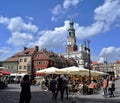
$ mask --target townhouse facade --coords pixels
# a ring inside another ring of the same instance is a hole
[[[18,63],[19,61],[18,66],[18,73],[22,73],[33,74],[33,70],[34,72],[32,65],[32,61],[33,57],[36,53],[36,51],[37,53],[39,49],[38,46],[33,47],[35,48],[28,48],[24,47],[24,51],[22,52],[21,53],[18,57]]]
[[[6,68],[8,72],[17,73],[18,69],[18,53],[8,58],[3,61],[2,62],[2,67]]]
[[[34,75],[38,69],[39,70],[50,67],[56,67],[60,69],[66,67],[76,65],[77,67],[77,64],[75,60],[71,58],[72,59],[67,59],[65,58],[61,55],[56,54],[50,51],[48,51],[44,48],[45,49],[42,49],[34,55],[33,61]]]
[[[12,73],[23,73],[32,74],[32,70],[33,72],[32,67],[32,58],[34,55],[38,50],[38,46],[33,47],[35,48],[30,48],[24,47],[24,50],[20,52],[19,52],[3,61],[2,62],[2,66],[8,69],[6,70]]]
[[[120,76],[120,60],[118,60],[113,63],[104,63],[92,62],[92,68],[90,69],[95,70],[96,70],[109,73],[110,75],[114,75],[116,78]]]
[[[33,47],[35,48],[30,48],[24,47],[24,50],[20,52],[19,52],[3,61],[2,62],[2,66],[8,69],[6,70],[12,73],[23,73],[36,76],[36,71],[42,69],[50,67],[56,67],[60,69],[66,67],[76,65],[77,67],[77,65],[76,61],[72,58],[67,59],[61,55],[55,54],[54,52],[48,51],[44,48],[39,51],[39,50],[38,46]]]
[[[114,69],[115,75],[116,77],[120,76],[120,60],[117,60],[114,64],[113,71]]]

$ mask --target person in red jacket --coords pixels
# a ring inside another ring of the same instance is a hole
[[[93,94],[94,93],[95,85],[93,81],[92,80],[89,86],[89,94]]]
[[[106,78],[107,77],[104,77],[103,84],[103,96],[107,96],[107,93],[108,81]]]

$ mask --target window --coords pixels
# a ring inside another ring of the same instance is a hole
[[[37,63],[37,61],[34,61],[35,66]]]
[[[38,62],[38,64],[41,64],[41,62]]]
[[[19,66],[19,69],[22,69],[22,66]]]
[[[69,36],[71,36],[71,32],[69,32]]]
[[[38,58],[41,58],[42,56],[42,54],[38,54]]]
[[[22,62],[22,59],[20,57],[20,62]]]
[[[25,65],[24,68],[25,69],[27,69]]]
[[[27,62],[27,58],[24,58],[24,62]]]
[[[46,61],[43,61],[42,64],[46,64]]]

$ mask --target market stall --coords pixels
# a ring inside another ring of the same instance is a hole
[[[10,75],[10,72],[4,70],[0,70],[0,88],[3,88],[7,87],[8,83],[8,79]]]

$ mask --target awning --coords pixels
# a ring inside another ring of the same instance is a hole
[[[3,75],[10,75],[10,72],[6,71],[0,70],[0,73]]]

